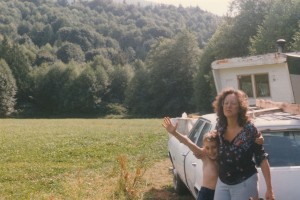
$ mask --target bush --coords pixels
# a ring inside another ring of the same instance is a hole
[[[123,116],[127,114],[127,110],[123,105],[115,103],[110,103],[105,106],[106,113],[105,111],[106,115],[121,115]]]

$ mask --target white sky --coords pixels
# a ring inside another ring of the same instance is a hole
[[[153,2],[165,4],[171,4],[177,6],[180,4],[185,7],[192,6],[198,6],[202,9],[213,13],[221,16],[225,14],[228,9],[229,5],[229,3],[233,0],[147,0]]]

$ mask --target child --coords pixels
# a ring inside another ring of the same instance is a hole
[[[218,177],[218,166],[217,162],[218,152],[219,140],[218,135],[216,131],[212,131],[204,134],[203,139],[203,148],[201,148],[194,143],[186,136],[181,134],[176,131],[178,124],[174,126],[171,122],[170,117],[165,117],[162,125],[167,131],[178,139],[182,143],[189,147],[192,152],[199,158],[203,161],[203,179],[202,186],[198,194],[197,200],[214,200],[214,193]],[[256,143],[261,144],[263,143],[263,139],[261,135],[261,137],[256,139]]]
[[[218,142],[219,140],[217,136],[216,132],[212,132],[206,133],[203,137],[203,148],[201,148],[194,143],[186,136],[181,134],[176,131],[178,123],[174,127],[171,122],[169,117],[165,117],[164,120],[163,126],[167,131],[178,139],[182,143],[188,146],[193,153],[199,155],[203,162],[203,181],[202,186],[198,194],[197,200],[213,200],[214,194],[214,190],[217,182],[218,174],[218,166],[217,162],[218,148]]]
[[[216,131],[212,131],[205,134],[204,133],[203,140],[203,148],[199,148],[198,153],[200,153],[200,158],[202,159],[203,165],[203,180],[201,188],[198,194],[197,200],[213,200],[214,198],[214,193],[217,181],[218,175],[218,165],[217,161],[218,153],[218,146],[219,140]]]

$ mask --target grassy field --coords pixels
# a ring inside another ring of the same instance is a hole
[[[0,199],[104,199],[114,199],[113,195],[117,187],[120,168],[117,157],[123,154],[127,159],[128,168],[135,168],[139,158],[144,157],[146,166],[152,166],[154,163],[167,158],[167,135],[161,125],[162,119],[42,119],[0,119]]]

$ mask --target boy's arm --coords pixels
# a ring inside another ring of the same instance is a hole
[[[193,142],[186,136],[176,131],[178,125],[177,123],[174,127],[169,117],[165,117],[162,126],[171,134],[175,137],[182,143],[189,147],[190,150],[195,154],[200,155],[198,154],[203,155],[203,149],[198,146]]]
[[[172,133],[170,133],[174,136],[182,143],[189,147],[189,148],[194,154],[201,155],[202,158],[203,154],[203,149],[198,146],[194,143],[186,136],[181,134],[176,131]]]

